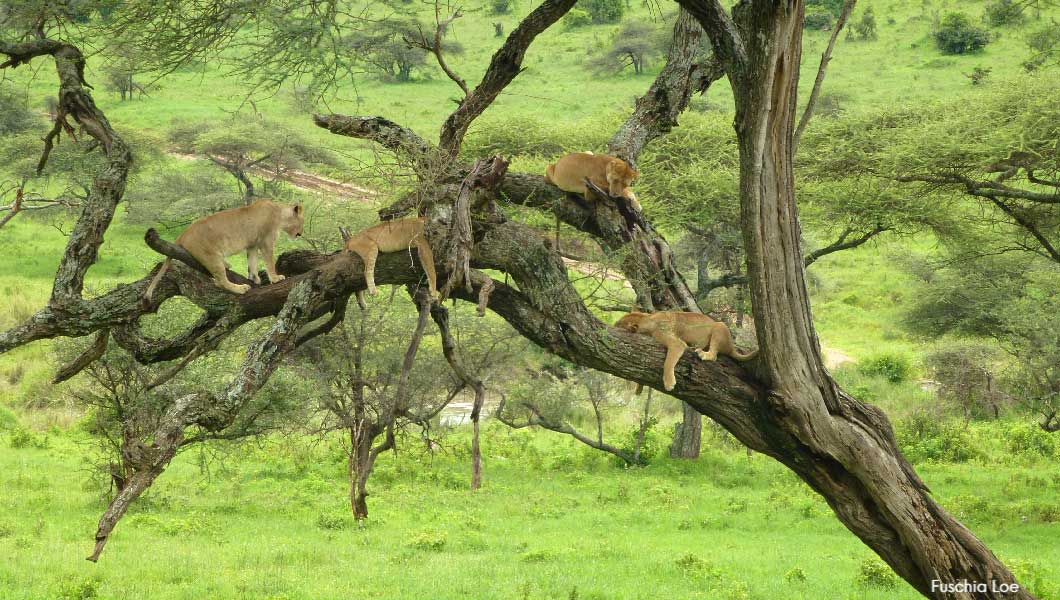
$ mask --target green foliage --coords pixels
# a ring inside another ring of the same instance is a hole
[[[807,8],[805,16],[804,25],[805,29],[824,30],[830,30],[834,23],[835,17],[831,11],[826,8],[818,6],[816,7],[811,6]]]
[[[1025,6],[1021,3],[1014,0],[994,0],[986,5],[984,11],[984,19],[992,26],[997,27],[1021,23],[1025,19],[1024,10]]]
[[[658,420],[657,416],[651,416],[648,420],[644,429],[644,435],[643,444],[640,444],[641,425],[634,425],[628,430],[620,448],[630,455],[635,455],[639,444],[640,446],[639,459],[639,466],[649,465],[658,454],[660,449],[667,443],[657,431]]]
[[[99,589],[101,582],[98,577],[81,578],[74,576],[68,576],[61,579],[56,592],[56,596],[57,600],[91,600],[99,598]]]
[[[909,376],[911,369],[908,357],[898,354],[884,353],[868,357],[859,364],[859,369],[866,375],[881,377],[892,383],[900,383],[906,380]]]
[[[811,8],[806,12],[808,13],[812,10],[823,10],[827,11],[837,18],[842,10],[845,0],[807,0],[806,5]]]
[[[1047,432],[1034,424],[1023,422],[1009,423],[1004,434],[1007,441],[1007,448],[1013,455],[1031,458],[1043,457],[1048,458],[1053,458],[1057,456],[1060,445],[1055,434]]]
[[[9,431],[9,444],[11,448],[18,449],[34,448],[41,449],[45,449],[49,447],[50,443],[46,434],[40,433],[36,433],[24,427],[17,427]]]
[[[937,392],[940,399],[954,407],[969,418],[998,418],[1001,409],[1007,402],[1006,395],[999,390],[995,370],[998,359],[996,348],[985,344],[968,341],[948,341],[926,354],[924,361],[931,378],[940,385]]]
[[[719,569],[710,562],[691,553],[686,553],[675,561],[675,565],[689,577],[700,579],[720,579],[721,573]]]
[[[334,513],[321,513],[317,516],[316,525],[319,529],[336,531],[346,529],[352,526],[352,520],[349,513],[338,514]]]
[[[1060,63],[1060,22],[1055,21],[1051,23],[1040,27],[1027,35],[1025,42],[1033,54],[1021,65],[1029,72],[1034,71],[1047,65]]]
[[[943,462],[960,463],[969,461],[981,455],[972,436],[966,426],[956,421],[942,421],[939,416],[921,411],[909,418],[898,422],[895,427],[897,440],[904,454],[913,462]]]
[[[421,551],[439,552],[443,551],[447,543],[447,536],[445,532],[431,529],[414,532],[406,541],[406,546],[413,549]]]
[[[626,5],[624,0],[579,0],[577,5],[585,10],[590,16],[593,23],[616,23],[621,21],[626,9]]]
[[[562,24],[565,29],[575,29],[588,26],[588,25],[592,24],[592,17],[587,11],[576,6],[569,11],[562,19]]]
[[[490,7],[493,14],[498,15],[503,15],[511,13],[512,10],[516,4],[516,0],[490,0]]]
[[[944,54],[965,54],[979,52],[991,41],[991,34],[985,29],[974,25],[966,14],[958,12],[952,12],[945,15],[933,35],[937,46]]]
[[[807,577],[804,570],[799,567],[794,567],[784,574],[784,581],[790,585],[805,582]]]
[[[862,14],[859,20],[850,24],[850,28],[848,31],[848,39],[863,41],[872,41],[878,38],[877,26],[874,12],[872,7],[868,5]]]
[[[7,136],[17,134],[33,129],[40,123],[40,119],[30,111],[26,104],[25,97],[19,94],[9,85],[4,82],[0,81],[0,135]]]
[[[866,558],[860,563],[855,581],[859,587],[871,588],[890,589],[896,588],[900,585],[901,581],[891,568],[878,558]]]

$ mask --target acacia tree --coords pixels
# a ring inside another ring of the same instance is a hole
[[[633,162],[645,144],[673,128],[691,93],[725,73],[732,84],[736,106],[735,128],[740,152],[741,226],[761,355],[749,370],[727,359],[707,363],[688,356],[679,362],[673,395],[715,420],[750,448],[781,461],[825,498],[839,519],[923,595],[940,598],[967,597],[1033,598],[1029,591],[944,594],[930,582],[1015,582],[1011,573],[982,542],[938,504],[898,449],[889,421],[879,409],[856,400],[836,385],[823,365],[809,305],[792,166],[803,13],[803,0],[741,0],[729,13],[718,0],[683,0],[676,41],[709,36],[716,58],[700,63],[694,49],[671,51],[667,65],[612,140],[611,152]],[[591,210],[531,174],[506,173],[503,160],[481,161],[470,167],[457,157],[465,132],[520,72],[531,42],[572,8],[575,0],[544,0],[508,35],[476,87],[467,91],[442,126],[437,145],[385,118],[317,115],[316,124],[338,134],[368,139],[402,156],[421,178],[421,189],[382,211],[385,216],[402,215],[416,208],[432,217],[428,235],[440,258],[439,271],[452,298],[485,304],[529,340],[572,362],[661,390],[662,349],[646,336],[624,333],[599,321],[579,297],[557,253],[536,230],[502,216],[495,203],[510,202],[551,212],[570,225],[628,253],[624,268],[644,306],[695,306],[693,296],[672,263],[668,245],[646,218],[611,198],[619,210]],[[83,283],[122,194],[131,155],[83,86],[83,57],[75,45],[42,36],[0,46],[6,69],[51,54],[60,74],[60,120],[71,116],[99,143],[108,160],[94,183],[59,266],[49,303],[25,322],[0,335],[0,353],[40,339],[111,331],[118,343],[146,362],[203,354],[250,320],[275,317],[221,392],[193,391],[172,401],[149,440],[149,459],[139,464],[101,517],[92,560],[97,558],[126,508],[161,474],[191,430],[224,431],[300,340],[335,322],[313,323],[331,312],[337,316],[352,293],[365,287],[362,262],[352,253],[287,252],[278,261],[286,280],[235,297],[215,287],[186,253],[149,235],[150,246],[181,262],[166,273],[150,301],[140,302],[151,275],[88,300],[81,295]],[[137,320],[179,294],[203,309],[199,322],[175,337],[153,340],[140,333]],[[217,2],[202,9],[215,27],[181,27],[181,37],[205,31],[210,43],[224,43],[226,28],[242,26],[248,6]],[[378,283],[401,284],[419,281],[421,269],[402,255],[382,255],[375,269]],[[154,42],[174,16],[155,3],[130,1],[130,15],[139,13]],[[482,269],[501,271],[514,285],[493,278]],[[181,5],[181,19],[194,19],[194,9]]]

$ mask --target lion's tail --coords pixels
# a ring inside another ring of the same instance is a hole
[[[738,361],[742,362],[751,360],[757,357],[760,351],[756,350],[746,353],[741,353],[737,348],[733,348],[732,358]]]

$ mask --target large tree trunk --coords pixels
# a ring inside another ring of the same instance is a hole
[[[838,388],[824,367],[810,309],[794,191],[792,141],[801,50],[803,0],[738,3],[730,24],[738,32],[735,45],[720,48],[733,56],[729,72],[737,108],[735,124],[740,149],[742,230],[747,257],[749,282],[760,349],[757,374],[767,387],[768,415],[778,429],[768,441],[772,451],[825,497],[842,522],[924,595],[940,598],[1032,598],[1028,592],[1004,593],[994,591],[993,583],[1014,583],[1012,574],[974,535],[939,506],[898,449],[887,417],[874,407],[861,403]],[[932,581],[950,582],[986,582],[987,592],[945,594],[932,586]],[[699,13],[716,46],[724,44],[725,23],[711,19],[719,15],[708,10]]]
[[[702,414],[687,403],[682,403],[683,414],[681,422],[675,424],[673,438],[670,448],[670,457],[675,458],[698,458],[701,446],[702,426]]]

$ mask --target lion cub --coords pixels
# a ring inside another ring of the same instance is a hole
[[[641,207],[634,194],[629,188],[635,178],[639,176],[639,172],[634,169],[625,161],[609,155],[595,155],[591,152],[571,153],[546,168],[545,181],[565,191],[581,193],[589,200],[588,189],[584,182],[586,177],[600,188],[607,190],[613,196],[627,197],[635,211],[641,212]]]
[[[616,323],[616,327],[635,333],[649,335],[667,347],[667,354],[664,362],[663,379],[665,391],[671,391],[676,383],[674,368],[686,348],[691,347],[702,360],[714,361],[719,354],[727,355],[739,361],[747,361],[757,356],[758,352],[742,353],[735,348],[729,329],[724,323],[720,323],[705,315],[697,313],[672,311],[652,313],[630,312],[619,319]]]
[[[256,285],[261,283],[258,271],[258,258],[264,258],[266,271],[271,283],[282,281],[285,277],[277,273],[274,255],[274,246],[280,230],[293,238],[301,236],[304,224],[304,211],[301,205],[287,206],[265,198],[248,205],[225,210],[201,218],[195,221],[176,239],[176,243],[190,253],[213,275],[215,283],[220,287],[237,294],[243,294],[250,289],[250,285],[233,283],[227,279],[225,258],[245,250],[247,254],[249,277]],[[145,292],[145,296],[148,300],[173,259],[167,258]]]
[[[427,275],[430,295],[434,298],[438,296],[433,253],[424,235],[425,217],[403,219],[383,222],[364,230],[353,236],[347,242],[345,248],[359,255],[364,263],[367,288],[369,294],[376,294],[377,290],[374,278],[374,271],[377,257],[380,252],[388,253],[408,250],[415,243],[421,263]]]

